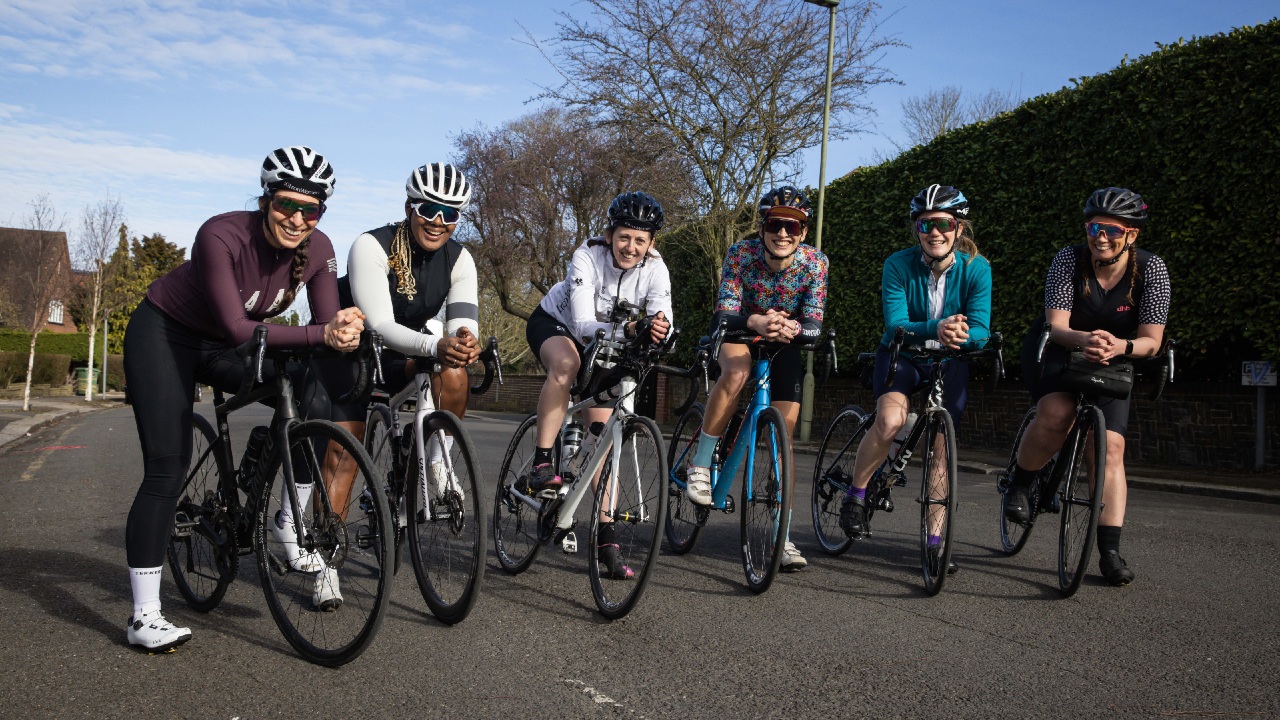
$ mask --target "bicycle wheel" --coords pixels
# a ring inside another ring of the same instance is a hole
[[[748,588],[757,594],[766,591],[774,580],[780,564],[790,519],[792,482],[793,472],[790,440],[784,419],[776,408],[767,407],[758,416],[754,430],[754,447],[750,448],[744,462],[742,483],[741,534],[742,559]]]
[[[1024,415],[1016,434],[1008,465],[1005,472],[997,482],[1001,495],[1001,501],[999,507],[999,528],[1002,551],[1010,556],[1015,555],[1025,546],[1039,510],[1037,501],[1029,503],[1028,514],[1028,521],[1025,525],[1011,522],[1006,518],[1005,511],[1007,492],[1021,442],[1027,428],[1036,415],[1037,408],[1033,405]]]
[[[630,612],[643,594],[661,546],[668,499],[668,476],[660,430],[651,419],[632,415],[624,422],[621,445],[611,448],[612,463],[607,463],[595,490],[590,534],[591,540],[588,567],[593,595],[601,614],[611,620],[623,617]],[[613,550],[624,571],[613,573],[601,553]],[[612,530],[603,541],[617,547],[601,548],[601,529],[612,525]],[[617,475],[616,482],[608,482],[615,467]]]
[[[201,612],[208,612],[220,603],[238,570],[238,553],[233,522],[229,514],[222,487],[222,472],[218,465],[220,440],[207,419],[194,413],[192,428],[193,441],[191,463],[177,506],[174,525],[169,538],[167,557],[177,588],[190,607]]]
[[[523,421],[514,434],[502,463],[494,498],[493,535],[495,552],[500,566],[509,574],[517,574],[526,570],[535,558],[540,547],[539,511],[515,495],[511,490],[521,476],[530,472],[536,445],[536,415],[531,415]],[[552,461],[557,468],[559,462],[557,458]]]
[[[408,533],[410,553],[419,588],[427,605],[435,617],[445,623],[454,624],[466,618],[476,601],[484,570],[485,536],[479,514],[478,469],[475,450],[459,419],[449,411],[439,410],[427,416],[424,422],[428,462],[419,464],[415,446],[409,466],[412,483],[406,483],[406,494],[410,511]],[[419,487],[418,468],[425,470],[427,475],[426,493]],[[430,455],[433,445],[440,451],[440,462],[436,463]],[[431,502],[430,520],[423,503],[424,497]],[[441,478],[445,480],[443,493],[438,485]],[[443,462],[446,450],[448,462]]]
[[[1061,487],[1062,502],[1058,560],[1059,588],[1064,597],[1070,597],[1078,590],[1091,557],[1102,500],[1105,481],[1106,443],[1104,419],[1101,410],[1093,406],[1087,406],[1078,419],[1072,434],[1074,441],[1070,463],[1064,468]],[[1086,448],[1092,448],[1092,462],[1086,462]],[[1094,480],[1092,490],[1090,486],[1090,475]]]
[[[923,464],[924,468],[921,491],[920,540],[922,575],[926,592],[932,597],[940,592],[947,576],[952,549],[952,530],[957,501],[957,458],[953,424],[949,413],[944,410],[932,410],[927,413],[928,424],[924,436]]]
[[[391,590],[390,557],[385,550],[391,546],[391,520],[385,493],[361,444],[346,430],[329,421],[313,420],[289,425],[287,429],[287,448],[274,452],[258,502],[259,509],[254,536],[260,578],[271,614],[290,644],[307,660],[322,665],[339,666],[357,657],[369,646],[384,617]],[[329,497],[345,497],[335,487],[332,492],[321,480],[324,460],[331,447],[342,460],[353,460],[357,471],[342,506],[330,506]],[[292,524],[276,522],[292,515],[283,466],[284,452],[289,452],[298,489],[300,517],[294,519],[304,538],[298,547]],[[300,550],[317,552],[324,561],[319,573],[293,569],[290,557]]]
[[[833,420],[820,446],[814,468],[814,479],[812,485],[811,508],[815,534],[821,549],[829,555],[837,556],[847,551],[854,541],[844,533],[840,525],[841,506],[853,479],[853,471],[857,448],[874,420],[873,416],[866,415],[858,406],[850,405],[842,409]]]
[[[705,409],[703,403],[695,403],[677,420],[668,449],[667,465],[670,478],[668,482],[665,531],[668,543],[673,553],[679,555],[688,553],[694,546],[707,520],[709,512],[707,508],[694,504],[688,499],[684,489],[688,468],[698,445]]]
[[[365,431],[365,448],[373,464],[375,476],[381,480],[388,502],[389,509],[394,522],[391,529],[394,547],[392,555],[393,574],[398,574],[402,561],[401,547],[403,543],[408,510],[405,500],[397,489],[397,482],[393,475],[395,466],[396,440],[393,436],[390,409],[383,405],[376,405],[371,408]]]

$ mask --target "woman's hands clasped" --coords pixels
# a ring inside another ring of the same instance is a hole
[[[324,336],[325,344],[329,347],[342,352],[350,352],[356,349],[359,345],[361,333],[363,332],[365,315],[355,306],[339,310],[325,327]]]

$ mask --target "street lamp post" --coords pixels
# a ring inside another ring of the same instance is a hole
[[[835,37],[835,18],[839,0],[804,0],[808,3],[828,8],[829,12],[828,51],[827,57],[825,94],[820,159],[820,170],[815,245],[817,250],[822,251],[825,190],[825,176],[828,138]],[[799,441],[808,441],[811,435],[815,384],[813,371],[814,357],[811,351],[807,354],[806,369],[802,387],[801,410],[799,433]]]

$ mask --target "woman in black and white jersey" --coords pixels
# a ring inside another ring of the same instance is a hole
[[[1051,342],[1045,349],[1042,374],[1035,367],[1035,358],[1023,353],[1024,375],[1034,380],[1032,390],[1038,412],[1024,433],[1006,502],[1006,517],[1013,522],[1027,522],[1029,489],[1035,477],[1062,444],[1075,418],[1074,396],[1062,390],[1060,378],[1071,348],[1081,348],[1087,360],[1107,364],[1154,356],[1162,343],[1170,302],[1169,274],[1161,258],[1134,245],[1148,218],[1148,207],[1137,192],[1112,186],[1093,192],[1084,207],[1086,243],[1062,249],[1050,266],[1046,283],[1045,319],[1051,326]],[[1127,585],[1135,576],[1118,552],[1127,500],[1127,489],[1123,461],[1130,400],[1100,398],[1096,403],[1104,415],[1107,434],[1107,452],[1103,504],[1097,535],[1101,573],[1111,585]]]
[[[364,326],[378,333],[386,348],[382,356],[384,389],[393,396],[416,376],[414,357],[436,357],[445,368],[431,380],[436,406],[464,418],[469,393],[466,367],[478,359],[478,284],[476,266],[466,247],[451,238],[471,197],[471,186],[463,174],[451,164],[439,162],[419,166],[407,179],[403,219],[363,233],[355,241],[348,256],[347,275],[337,281],[340,300],[359,307],[365,316]],[[420,489],[426,499],[443,494],[448,483],[442,455],[451,450],[452,438],[445,438],[445,448],[433,439],[427,446],[429,486]],[[332,419],[363,438],[370,391],[346,404],[334,403]],[[327,472],[331,497],[345,498],[355,473],[354,463],[329,457]],[[326,364],[326,385],[335,388],[350,387],[354,363],[337,361]]]

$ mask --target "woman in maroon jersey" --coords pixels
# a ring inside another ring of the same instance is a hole
[[[207,220],[197,233],[189,261],[154,282],[130,319],[124,340],[124,368],[144,457],[144,477],[127,519],[126,544],[134,607],[126,630],[129,643],[153,652],[171,648],[190,640],[191,630],[170,624],[161,614],[159,596],[162,561],[192,449],[192,399],[196,381],[234,391],[239,385],[244,365],[231,348],[248,340],[264,319],[283,313],[305,285],[313,323],[302,327],[268,324],[267,347],[284,349],[323,346],[350,352],[357,347],[364,317],[356,308],[339,310],[334,253],[329,238],[315,228],[336,185],[333,170],[323,156],[304,146],[277,149],[264,160],[260,178],[263,191],[256,210],[226,213]],[[327,418],[327,396],[314,382],[306,411]],[[297,570],[318,570],[314,558],[296,551],[288,558]],[[295,537],[290,517],[273,530],[285,537]],[[299,495],[309,494],[310,485],[298,484]]]

